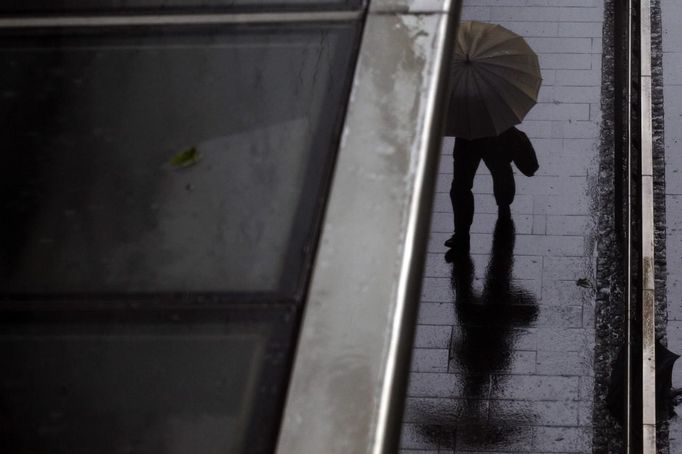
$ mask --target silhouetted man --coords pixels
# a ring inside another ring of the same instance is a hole
[[[515,195],[515,183],[511,163],[513,159],[524,174],[531,176],[538,168],[535,153],[526,135],[513,126],[498,136],[468,140],[457,137],[453,151],[453,160],[454,172],[450,193],[454,216],[454,235],[445,242],[446,247],[454,247],[464,252],[469,250],[469,230],[473,220],[474,210],[474,197],[472,191],[475,174],[482,159],[492,176],[494,197],[498,206],[498,217],[503,218],[511,218],[510,207]]]

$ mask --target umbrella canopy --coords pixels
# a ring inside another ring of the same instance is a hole
[[[446,128],[446,134],[467,139],[472,139],[498,135],[512,126],[519,124],[530,109],[535,105],[542,80],[537,56],[522,37],[499,25],[470,21],[460,23],[451,71],[451,90]]]

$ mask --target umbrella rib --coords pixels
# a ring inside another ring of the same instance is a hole
[[[507,100],[503,98],[497,90],[494,89],[482,90],[480,82],[483,82],[490,87],[495,87],[488,78],[480,74],[479,73],[480,78],[474,78],[474,81],[480,93],[486,93],[497,98],[497,105],[490,105],[490,99],[486,96],[482,96],[481,98],[486,107],[488,112],[493,112],[503,107],[516,118],[517,122],[512,124],[516,124],[521,121],[521,119],[514,110],[509,107]],[[498,127],[497,122],[492,114],[488,114],[488,117],[493,125],[497,134],[502,133],[504,126]]]
[[[488,123],[492,124],[495,128],[495,121],[490,112],[490,108],[484,97],[479,98],[484,102],[478,102],[477,97],[473,96],[469,96],[467,99],[467,110],[469,114],[465,116],[466,120],[473,135],[480,137],[486,135],[485,133],[481,133],[481,128],[486,122],[482,121],[474,112],[481,116],[487,117]],[[477,92],[481,94],[485,92],[479,84],[479,80],[475,77],[474,77],[473,71],[468,74],[472,87],[472,92]],[[478,130],[474,135],[473,131],[475,126],[479,126]],[[473,121],[476,116],[476,120],[475,124]]]
[[[470,116],[464,115],[462,113],[470,108],[467,96],[461,96],[462,93],[466,94],[472,92],[468,88],[467,83],[470,77],[470,69],[461,68],[461,70],[454,72],[450,102],[449,112],[448,116],[461,126],[460,132],[462,130],[466,131],[465,134],[469,134],[471,130]]]
[[[499,25],[485,24],[485,27],[478,27],[477,39],[475,41],[475,46],[472,46],[470,50],[472,55],[482,55],[501,46],[509,48],[508,42],[520,39],[527,47],[527,43],[517,34]]]
[[[507,38],[506,39],[493,43],[487,47],[480,50],[475,54],[476,58],[482,58],[489,56],[510,55],[510,52],[523,55],[536,54],[534,52],[523,38],[517,35]]]
[[[520,122],[529,109],[524,109],[524,113],[518,110],[513,106],[516,104],[515,100],[504,96],[507,92],[505,89],[500,89],[499,85],[508,83],[505,79],[499,78],[498,83],[496,83],[490,80],[489,76],[483,73],[479,73],[480,78],[486,82],[491,87],[496,87],[489,91],[500,100],[500,105],[503,106],[515,116]],[[531,106],[535,104],[535,99],[527,95],[525,92],[521,91],[522,95],[530,101]]]
[[[538,67],[536,71],[535,68],[530,69],[503,63],[499,62],[489,61],[478,61],[474,63],[475,66],[483,68],[487,66],[493,66],[508,69],[517,72],[522,73],[539,80],[542,80],[541,74]],[[490,69],[486,69],[490,71]]]
[[[491,70],[482,65],[476,67],[479,72],[482,78],[486,78],[488,81],[488,83],[494,86],[494,82],[490,81],[490,76],[499,79],[502,83],[506,83],[514,87],[522,93],[532,101],[535,102],[537,101],[537,96],[540,86],[541,79],[538,79],[537,88],[529,86],[524,86],[524,84],[512,79],[504,77],[502,75]],[[531,93],[527,90],[533,90],[533,93]],[[484,76],[488,73],[488,77]]]

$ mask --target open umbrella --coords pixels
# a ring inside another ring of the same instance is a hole
[[[519,124],[530,109],[535,105],[542,80],[537,56],[522,37],[499,25],[470,21],[460,23],[451,71],[451,91],[445,134],[470,139],[498,135],[512,126]]]

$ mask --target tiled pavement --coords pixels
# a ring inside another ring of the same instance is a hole
[[[678,0],[661,0],[663,36],[663,86],[665,122],[666,210],[666,248],[667,266],[668,348],[677,353],[682,353],[682,180],[682,155],[680,151],[682,139],[682,29],[679,25],[682,14],[682,3]],[[670,453],[682,453],[682,418],[674,417],[670,424]],[[673,370],[673,386],[682,387],[682,367],[679,360],[677,365]]]
[[[514,244],[513,263],[496,246],[496,256],[487,274],[497,214],[490,176],[482,163],[475,181],[476,214],[472,231],[471,264],[464,260],[446,263],[443,242],[452,232],[452,213],[448,194],[452,175],[452,138],[445,138],[436,196],[402,437],[402,453],[473,452],[516,453],[591,452],[593,376],[594,290],[577,285],[578,280],[589,286],[594,280],[594,254],[592,200],[590,189],[595,181],[600,120],[601,45],[603,8],[599,0],[466,0],[462,18],[498,23],[524,36],[539,55],[544,79],[539,101],[520,127],[527,132],[537,151],[541,167],[535,177],[527,178],[517,172],[517,193],[512,209],[516,235],[505,229],[498,231],[498,244]],[[473,294],[481,296],[478,304],[455,304],[454,282],[463,283],[468,268],[473,266]],[[503,295],[494,292],[495,283],[510,271],[512,280]]]

